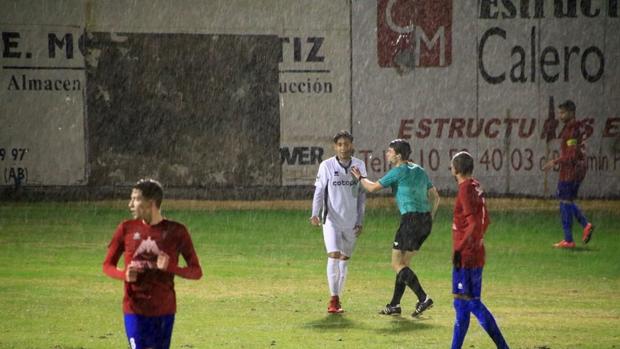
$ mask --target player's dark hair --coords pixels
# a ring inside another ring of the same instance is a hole
[[[340,130],[333,138],[333,142],[336,143],[337,143],[340,138],[344,138],[349,139],[349,141],[353,142],[353,137],[350,132],[345,130]]]
[[[143,197],[148,200],[154,200],[157,208],[160,208],[163,198],[163,188],[161,184],[157,181],[153,179],[140,179],[131,189],[136,189],[141,191]]]
[[[405,160],[409,160],[409,157],[411,153],[411,148],[409,143],[403,139],[395,139],[389,143],[389,147],[393,149],[394,149],[395,153],[400,155],[402,160],[407,161]]]
[[[472,156],[467,152],[463,151],[454,155],[452,159],[452,165],[456,173],[464,176],[468,176],[473,173],[474,165],[474,160]]]
[[[575,112],[576,108],[575,103],[571,100],[566,100],[565,102],[561,103],[558,107],[558,108],[571,112]]]

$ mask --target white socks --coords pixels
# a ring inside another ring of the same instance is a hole
[[[340,271],[339,280],[339,285],[338,290],[340,295],[343,291],[348,271],[348,260],[339,260],[339,267]]]
[[[343,260],[331,258],[328,257],[327,266],[327,276],[329,288],[330,292],[332,296],[340,295],[344,287],[348,271],[348,260]]]
[[[333,296],[339,295],[339,280],[340,276],[339,259],[329,258],[328,256],[327,267],[327,276],[329,289],[332,297]]]

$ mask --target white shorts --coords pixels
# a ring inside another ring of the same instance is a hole
[[[349,229],[337,228],[327,221],[323,226],[323,233],[325,245],[327,253],[340,252],[347,257],[351,257],[357,239],[354,228]]]

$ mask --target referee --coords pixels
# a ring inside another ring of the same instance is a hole
[[[397,139],[390,142],[387,157],[393,167],[377,182],[373,182],[364,177],[357,168],[353,168],[351,172],[368,192],[374,192],[388,187],[392,188],[401,216],[400,226],[395,236],[392,249],[392,268],[397,273],[394,289],[393,298],[380,313],[384,315],[401,315],[400,301],[407,286],[411,288],[419,300],[411,316],[417,317],[433,305],[433,301],[423,289],[416,274],[409,266],[412,258],[420,248],[431,232],[433,218],[436,212],[439,201],[439,194],[422,167],[409,161],[411,150],[409,143],[402,139]]]

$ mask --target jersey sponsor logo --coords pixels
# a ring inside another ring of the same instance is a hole
[[[143,254],[154,254],[156,255],[160,253],[160,251],[155,241],[151,239],[150,235],[146,240],[142,241],[140,245],[134,254],[134,257]]]
[[[157,269],[157,260],[160,250],[155,241],[149,236],[147,239],[142,241],[137,249],[133,255],[133,259],[130,264],[130,265],[142,270],[147,269]]]
[[[452,25],[452,0],[377,0],[377,40],[378,62],[380,67],[393,67],[398,64],[419,67],[443,67],[451,65],[452,41],[451,29]]]
[[[349,180],[338,180],[340,181],[336,181],[332,182],[332,185],[335,186],[353,186],[357,185],[358,182],[355,180],[347,181]]]

